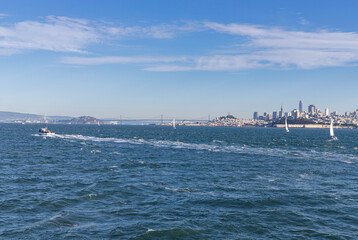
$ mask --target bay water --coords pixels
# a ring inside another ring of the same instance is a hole
[[[337,141],[329,140],[329,129],[292,129],[288,134],[282,128],[178,127],[174,129],[168,126],[134,126],[50,125],[49,129],[57,133],[53,136],[46,137],[36,134],[41,125],[0,124],[0,239],[358,239],[358,130],[346,129],[336,129]]]

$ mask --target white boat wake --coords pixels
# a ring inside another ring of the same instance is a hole
[[[148,139],[150,140],[137,138],[129,139],[108,137],[107,138],[91,136],[77,135],[63,134],[65,135],[57,134],[46,136],[47,138],[59,138],[63,139],[87,141],[98,142],[108,142],[121,144],[150,145],[159,148],[165,148],[189,150],[231,153],[255,155],[263,155],[276,157],[291,158],[323,160],[337,160],[347,163],[353,163],[358,162],[358,156],[351,154],[345,154],[330,152],[326,152],[311,150],[303,150],[292,147],[287,149],[275,147],[256,147],[238,144],[233,144],[229,145],[225,144],[219,144],[219,142],[213,142],[209,144],[201,143],[189,143],[177,141]],[[34,134],[34,136],[40,136],[42,135]]]

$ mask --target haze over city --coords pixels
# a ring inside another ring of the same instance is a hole
[[[76,116],[89,115],[101,118],[118,118],[122,115],[128,118],[158,118],[162,115],[168,118],[206,119],[209,114],[213,117],[230,113],[240,118],[252,118],[253,112],[278,112],[282,103],[286,109],[296,109],[298,100],[303,100],[306,109],[311,104],[343,114],[357,109],[358,95],[357,69],[358,53],[358,24],[356,10],[358,5],[356,1],[187,1],[110,1],[105,4],[101,1],[6,1],[2,2],[0,17],[0,110],[38,114]]]

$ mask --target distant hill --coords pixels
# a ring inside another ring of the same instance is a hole
[[[90,116],[82,116],[80,117],[71,119],[68,123],[71,124],[102,124],[104,123],[100,120]]]
[[[43,119],[43,116],[32,114],[22,113],[12,112],[0,111],[0,120],[3,121],[23,120],[31,119],[32,120],[36,120]]]
[[[26,113],[10,112],[4,111],[0,111],[0,121],[15,121],[17,120],[22,121],[26,121],[43,120],[45,116],[41,115],[31,114]],[[72,117],[66,116],[47,116],[47,119],[50,120],[56,121],[63,120],[68,120],[72,119]]]

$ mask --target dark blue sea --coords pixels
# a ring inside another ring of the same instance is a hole
[[[263,128],[179,127],[175,130],[165,126],[114,126],[52,125],[48,127],[57,134],[51,137],[37,136],[39,125],[0,124],[0,239],[358,239],[358,130],[336,129],[337,141],[329,140],[329,129],[293,129],[287,134],[283,129]]]

